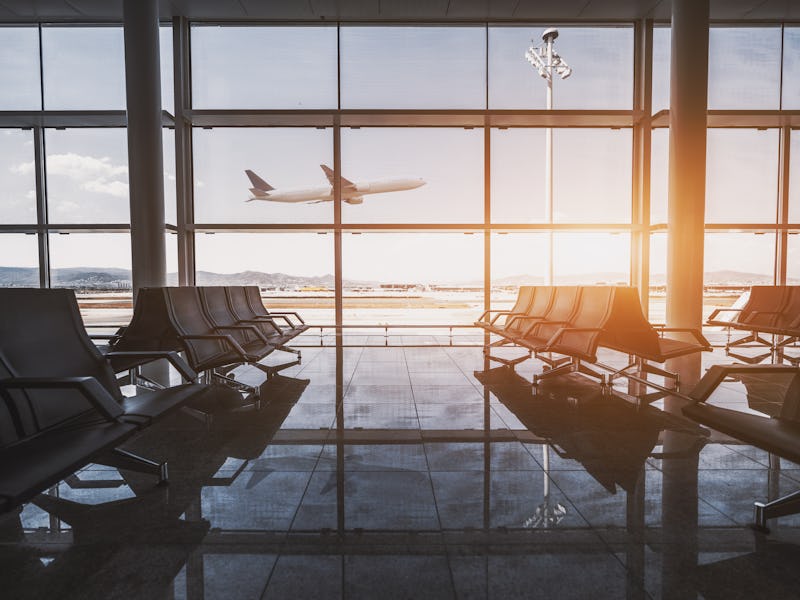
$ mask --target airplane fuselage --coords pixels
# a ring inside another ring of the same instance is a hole
[[[373,194],[409,190],[417,188],[425,184],[424,180],[417,178],[394,178],[390,179],[356,182],[349,186],[342,186],[342,201],[355,203],[360,202],[362,195]],[[253,195],[249,200],[257,200],[292,203],[333,201],[333,186],[327,185],[310,188],[305,188],[263,191],[255,188],[250,188]]]

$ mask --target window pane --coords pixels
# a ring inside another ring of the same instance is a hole
[[[441,223],[456,222],[483,223],[483,131],[446,128],[364,128],[342,131],[342,176],[355,184],[357,190],[396,190],[383,193],[364,193],[362,203],[342,203],[342,221],[348,223]],[[425,183],[420,187],[420,179]]]
[[[494,233],[491,237],[491,272],[494,304],[494,288],[507,288],[515,292],[519,285],[542,285],[545,279],[546,267],[548,263],[549,242],[547,233]]]
[[[554,271],[555,283],[561,285],[599,285],[628,284],[630,277],[630,235],[625,233],[558,232],[554,234]]]
[[[574,71],[567,80],[555,79],[554,84],[554,109],[630,109],[632,105],[633,83],[633,29],[629,27],[560,27],[555,49]],[[539,26],[521,27],[489,27],[489,107],[495,109],[546,109],[546,85],[534,67],[525,59],[525,52],[532,44],[541,45],[541,34],[544,28]]]
[[[343,235],[344,323],[351,324],[405,323],[410,324],[471,324],[482,309],[483,247],[483,236],[478,234],[466,235],[462,233],[372,233],[368,234],[347,234]]]
[[[172,26],[162,26],[159,28],[160,58],[161,92],[162,102],[162,109],[167,111],[174,115],[174,97],[173,64]]]
[[[335,27],[271,27],[193,26],[191,30],[192,100],[194,108],[254,109],[310,109],[333,108],[337,106],[337,40]]]
[[[319,165],[332,166],[332,130],[297,128],[216,128],[193,130],[195,220],[199,223],[333,223],[333,202],[313,200],[329,195],[331,187]],[[286,201],[257,200],[246,202],[254,195],[247,190],[254,186],[245,173],[246,169],[252,170],[273,189],[272,194],[282,194],[287,191],[300,192],[311,200],[294,202],[291,197],[282,196]]]
[[[630,130],[578,129],[556,129],[554,135],[554,222],[588,223],[595,222],[614,223],[629,223],[631,218],[631,157],[632,139]]]
[[[166,261],[167,281],[167,285],[178,285],[178,257],[177,234],[168,230],[165,234]]]
[[[38,27],[1,27],[0,32],[0,45],[3,49],[3,58],[0,62],[0,81],[4,82],[0,88],[0,110],[41,110],[41,97],[39,75],[39,48]]]
[[[545,129],[518,128],[520,129],[491,130],[491,218],[493,223],[546,223],[544,182],[545,180]]]
[[[669,109],[670,103],[670,77],[671,55],[671,27],[654,27],[653,32],[652,97],[652,112],[655,113],[661,110]]]
[[[783,88],[782,109],[796,109],[800,108],[800,27],[786,27],[784,30],[784,51],[783,74],[782,82]]]
[[[343,108],[381,108],[452,109],[485,108],[485,97],[486,65],[485,28],[472,26],[424,27],[405,26],[399,27],[341,27],[340,36],[341,58],[341,99]]]
[[[46,109],[69,109],[82,110],[105,109],[125,109],[126,99],[123,31],[121,27],[71,27],[54,26],[42,28],[42,44],[44,83],[44,101]]]
[[[789,235],[788,240],[787,273],[788,284],[793,285],[800,285],[800,235],[794,233]]]
[[[55,288],[74,288],[85,324],[127,324],[132,316],[131,295],[131,256],[130,235],[126,233],[72,233],[49,235],[51,274],[51,286]]]
[[[33,132],[13,129],[0,129],[0,165],[4,165],[3,169],[2,186],[0,186],[0,224],[37,223],[36,204],[34,156],[33,141]]]
[[[790,156],[789,195],[789,222],[794,223],[800,223],[800,130],[791,130]]]
[[[668,238],[666,232],[651,233],[650,240],[650,289],[649,320],[653,323],[666,323],[666,283],[667,261],[667,244]]]
[[[0,287],[39,287],[38,251],[37,236],[32,234],[2,233],[0,237]]]
[[[73,129],[61,130],[47,129],[46,134],[46,171],[49,219],[51,223],[129,223],[129,198],[126,129]]]
[[[708,109],[778,109],[780,97],[781,55],[781,27],[712,27],[709,32],[709,70]]]
[[[195,240],[197,285],[260,285],[265,303],[271,309],[297,310],[308,324],[334,324],[334,293],[333,234],[299,233],[218,233],[213,234],[197,234]]]
[[[669,158],[669,129],[665,128],[652,130],[651,145],[651,196],[650,219],[651,224],[662,224],[667,223],[668,217]]]
[[[779,130],[709,129],[707,139],[707,186],[706,221],[712,223],[744,223],[748,222],[763,223],[776,221]]]
[[[175,134],[174,129],[164,128],[162,131],[162,143],[164,178],[164,191],[165,223],[177,225],[176,188],[177,183],[175,172]]]

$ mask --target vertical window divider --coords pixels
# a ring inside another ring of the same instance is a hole
[[[774,281],[776,285],[787,285],[788,230],[785,226],[789,223],[790,175],[791,158],[790,154],[791,140],[791,127],[787,125],[781,128],[780,133],[778,180],[778,202],[776,220],[779,225],[776,230],[775,264]]]

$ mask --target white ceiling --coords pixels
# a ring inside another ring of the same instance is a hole
[[[528,21],[584,21],[633,20],[643,18],[669,19],[671,0],[161,0],[161,13],[164,18],[181,15],[194,19],[245,20],[386,21],[398,20],[411,21]],[[122,20],[122,0],[0,0],[0,21],[53,20]],[[716,20],[777,20],[800,21],[800,0],[711,0],[711,19]]]

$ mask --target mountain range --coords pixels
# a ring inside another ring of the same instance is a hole
[[[198,271],[196,278],[198,285],[239,285],[244,284],[275,288],[316,287],[334,288],[334,276],[329,274],[318,276],[295,276],[282,273],[268,273],[253,271],[225,274],[203,271]],[[110,290],[131,288],[131,270],[113,268],[76,267],[72,268],[51,269],[52,287],[66,287]],[[771,284],[772,275],[724,270],[704,273],[705,283],[712,285],[732,284],[737,285]],[[0,287],[38,287],[38,268],[0,267]],[[571,275],[555,282],[588,285],[604,283],[611,284],[627,281],[627,274],[620,272],[599,272],[580,275]],[[543,284],[542,275],[516,275],[493,280],[494,285]],[[356,286],[377,286],[379,282],[346,280],[344,284],[349,287]],[[653,274],[651,278],[651,285],[665,285],[666,277],[662,274]],[[177,285],[177,274],[171,273],[167,275],[168,284]],[[462,282],[466,285],[481,285],[481,282]],[[800,280],[791,278],[788,283],[799,284]]]

